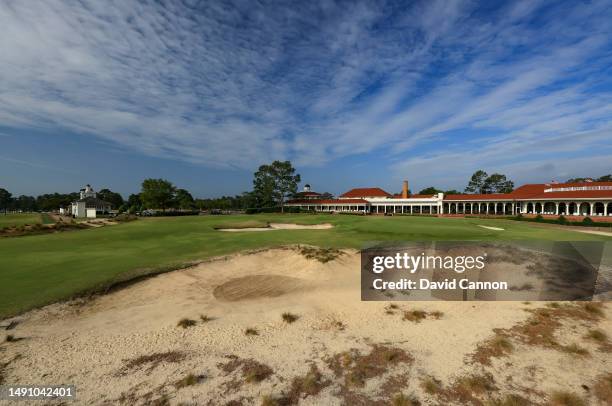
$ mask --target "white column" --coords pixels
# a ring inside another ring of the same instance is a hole
[[[557,215],[559,215],[559,203],[557,202],[555,202],[555,208],[556,206],[555,213]]]
[[[595,205],[592,201],[590,204],[590,215],[593,216],[594,214],[594,209]]]

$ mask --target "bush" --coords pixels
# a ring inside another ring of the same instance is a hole
[[[589,217],[585,217],[582,221],[583,224],[587,225],[591,225],[595,222]]]
[[[566,218],[562,215],[561,214],[557,220],[559,224],[566,224],[568,222]]]
[[[543,216],[540,214],[539,214],[535,217],[535,221],[539,221],[538,222],[543,220]]]

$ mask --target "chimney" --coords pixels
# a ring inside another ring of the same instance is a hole
[[[403,183],[402,194],[402,198],[406,199],[407,197],[408,199],[408,181],[404,180]]]

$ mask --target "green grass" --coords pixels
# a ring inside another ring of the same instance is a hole
[[[344,247],[361,248],[367,243],[377,241],[477,240],[612,240],[607,237],[543,227],[532,223],[503,220],[421,217],[402,217],[290,214],[261,214],[254,215],[148,218],[120,225],[61,233],[0,239],[0,318],[101,287],[139,275],[176,268],[188,262],[245,250],[301,243],[325,247],[340,248]],[[311,224],[332,223],[336,228],[325,230],[278,230],[262,232],[228,233],[214,230],[213,226],[229,226],[254,221]],[[506,229],[498,231],[481,228],[477,223]]]
[[[0,228],[23,225],[28,224],[36,224],[42,222],[40,214],[36,213],[26,213],[10,214],[6,214],[0,213]]]

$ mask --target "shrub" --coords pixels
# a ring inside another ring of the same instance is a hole
[[[247,328],[245,331],[245,335],[259,335],[259,333],[257,329],[253,328]]]
[[[288,312],[286,312],[282,314],[282,318],[286,323],[290,324],[296,321],[296,320],[300,317],[296,315]]]
[[[186,318],[182,318],[177,324],[178,327],[181,327],[185,329],[192,326],[196,325],[196,322],[197,321]]]
[[[542,215],[540,214],[539,214],[535,217],[535,221],[542,221],[544,219]]]
[[[582,223],[587,225],[591,225],[595,222],[589,217],[585,217],[582,221]]]
[[[568,222],[566,218],[562,215],[561,214],[557,220],[559,224],[566,224]]]

